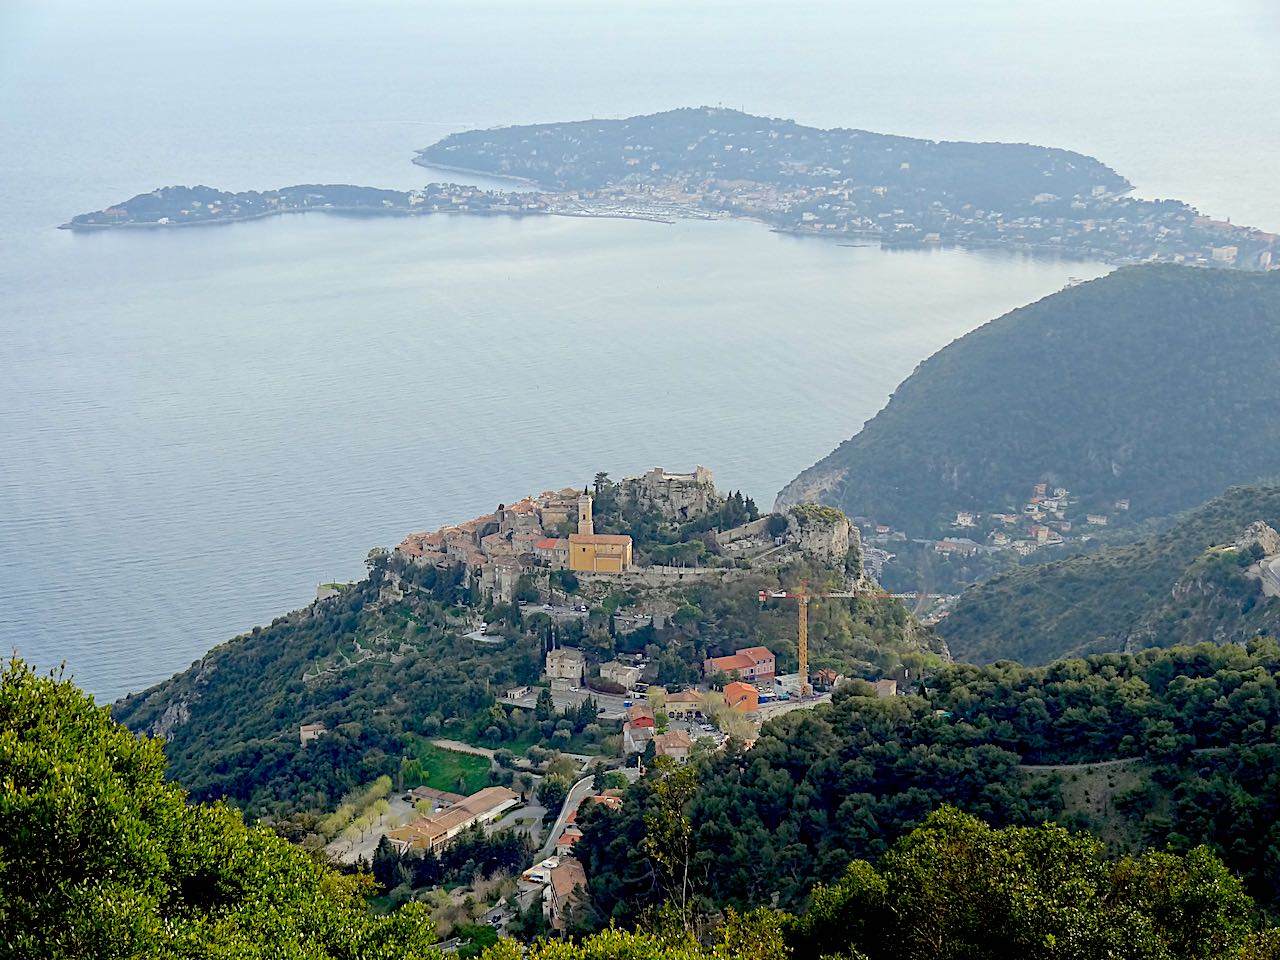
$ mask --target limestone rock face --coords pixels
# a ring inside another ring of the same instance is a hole
[[[670,473],[658,466],[639,477],[626,478],[620,483],[622,495],[644,508],[655,510],[667,519],[686,520],[706,514],[719,502],[711,470],[698,465],[693,473]]]
[[[1280,554],[1280,533],[1263,521],[1259,520],[1249,524],[1242,536],[1231,545],[1238,550],[1248,549],[1255,544],[1261,547],[1265,556],[1272,556]]]
[[[788,522],[788,538],[797,544],[802,554],[832,565],[843,564],[848,557],[852,546],[860,547],[857,556],[861,556],[859,535],[846,516],[839,509],[813,504],[802,504],[791,508],[786,514]],[[860,570],[850,572],[858,575]]]
[[[148,732],[154,737],[168,738],[173,731],[190,720],[190,710],[188,701],[184,698],[169,703],[161,717],[154,722]]]

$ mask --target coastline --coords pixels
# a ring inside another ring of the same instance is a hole
[[[655,214],[630,214],[622,212],[581,212],[534,210],[423,210],[383,209],[368,207],[315,207],[295,210],[275,210],[256,213],[186,221],[174,221],[162,223],[157,221],[109,223],[76,223],[69,221],[59,225],[56,229],[79,233],[107,232],[125,229],[156,230],[213,226],[257,220],[279,216],[315,214],[362,217],[392,217],[417,218],[433,216],[532,217],[560,217],[580,219],[608,219],[631,220],[674,225],[676,218],[665,218]]]
[[[420,152],[412,158],[412,163],[425,169],[434,169],[496,180],[522,184],[541,190],[554,190],[554,188],[531,179],[512,175],[492,173],[477,169],[454,165],[426,161]]]
[[[252,221],[278,216],[316,214],[361,217],[390,217],[419,218],[439,215],[453,217],[560,217],[574,219],[605,219],[637,221],[671,225],[680,220],[703,220],[726,219],[763,225],[771,232],[783,236],[818,240],[849,248],[878,247],[885,250],[916,251],[948,249],[997,250],[1053,259],[1083,261],[1095,260],[1114,266],[1122,266],[1136,261],[1034,244],[991,241],[891,242],[873,234],[844,233],[836,235],[818,231],[781,227],[761,218],[749,216],[731,216],[724,218],[616,212],[525,210],[412,210],[365,207],[316,207],[296,210],[280,210],[191,221],[167,222],[136,222],[80,224],[68,222],[56,227],[74,233],[107,232],[124,229],[158,230],[172,228],[190,228]]]

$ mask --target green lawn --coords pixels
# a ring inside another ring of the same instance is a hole
[[[404,785],[406,790],[423,784],[434,789],[468,795],[489,785],[490,761],[486,757],[446,750],[425,741],[415,741],[413,751],[416,759],[406,764]],[[460,777],[464,781],[460,790]]]

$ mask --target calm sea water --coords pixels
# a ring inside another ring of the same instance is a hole
[[[922,358],[983,321],[1104,267],[963,251],[891,252],[782,237],[750,224],[543,220],[354,220],[305,216],[199,230],[74,236],[51,228],[72,215],[162,184],[203,182],[233,190],[332,180],[402,187],[423,182],[411,151],[457,128],[720,103],[811,122],[939,137],[1036,141],[1084,150],[1112,163],[1148,196],[1180,196],[1215,214],[1280,228],[1280,196],[1272,187],[1280,132],[1262,107],[1276,84],[1277,17],[1270,4],[1083,4],[1032,13],[1022,4],[915,3],[905,12],[870,4],[447,2],[109,5],[49,0],[0,6],[0,645],[47,667],[63,660],[83,686],[108,699],[159,680],[234,633],[308,601],[317,581],[359,575],[366,549],[558,483],[701,462],[766,505],[789,478],[855,430]]]

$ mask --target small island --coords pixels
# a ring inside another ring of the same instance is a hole
[[[703,107],[630,118],[519,126],[454,134],[418,152],[415,164],[525,182],[532,188],[501,191],[448,183],[432,183],[417,191],[396,191],[346,185],[302,185],[264,192],[223,193],[208,187],[167,187],[73,219],[63,228],[85,230],[133,226],[179,226],[243,220],[285,213],[315,211],[356,215],[423,215],[428,214],[606,216],[668,221],[679,218],[733,218],[757,220],[778,231],[895,246],[1000,246],[1117,263],[1160,261],[1262,270],[1280,267],[1280,235],[1204,216],[1183,201],[1134,199],[1130,182],[1100,161],[1072,151],[1022,144],[932,141],[847,129],[824,130],[730,110]]]

